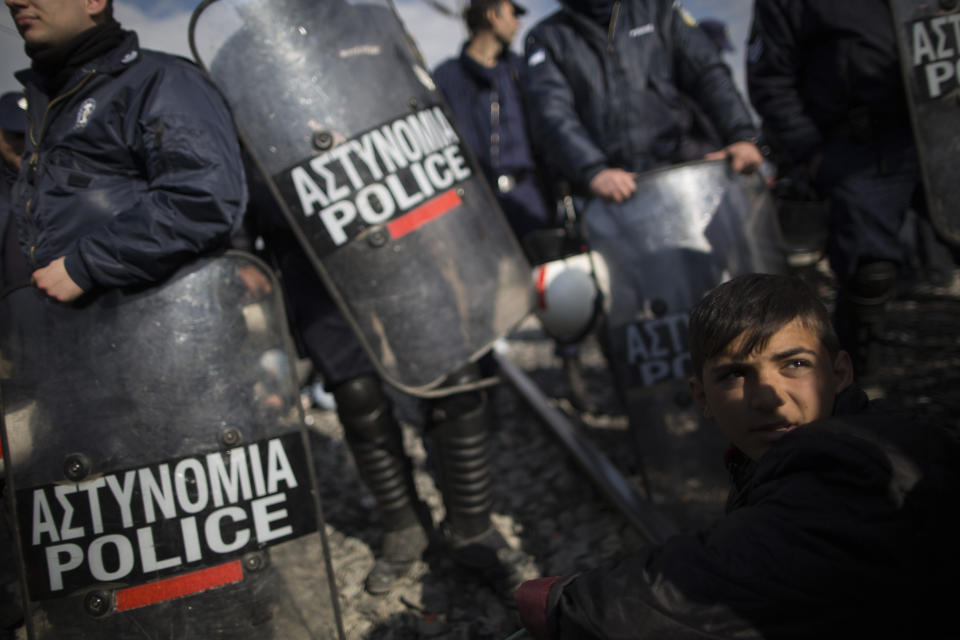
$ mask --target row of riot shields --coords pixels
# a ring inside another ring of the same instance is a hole
[[[291,364],[293,354],[277,280],[265,265],[244,253],[197,260],[160,285],[137,290],[107,291],[74,306],[57,305],[25,287],[0,300],[3,439],[8,505],[18,542],[31,638],[342,638],[317,485],[323,470],[314,468]],[[279,208],[386,382],[415,395],[443,394],[445,378],[508,334],[533,308],[530,268],[421,60],[388,1],[205,0],[190,21],[193,51],[230,103],[242,138]],[[687,388],[686,314],[707,290],[737,273],[785,269],[772,201],[760,179],[733,176],[723,161],[703,161],[642,175],[635,196],[625,204],[590,203],[581,214],[588,244],[606,271],[602,340],[646,475],[648,495],[675,515],[718,513],[727,481],[719,458],[726,444],[696,417]],[[922,73],[945,76],[943,65]]]
[[[54,304],[32,288],[18,289],[0,301],[3,439],[9,503],[23,572],[27,629],[31,638],[341,638],[343,634],[316,485],[324,470],[314,468],[292,365],[293,353],[278,283],[269,267],[245,253],[198,260],[155,287],[98,293],[77,305]],[[425,396],[437,391],[448,374],[477,359],[526,316],[532,305],[529,266],[419,56],[388,2],[219,0],[198,5],[191,22],[191,44],[232,108],[239,132],[284,216],[384,379],[401,390]]]

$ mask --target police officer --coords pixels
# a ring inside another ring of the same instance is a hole
[[[20,247],[29,264],[34,285],[53,299],[67,303],[95,289],[156,282],[193,257],[226,245],[242,214],[246,197],[244,175],[231,117],[221,97],[191,63],[179,58],[139,48],[136,33],[124,30],[112,17],[112,0],[5,0],[32,62],[29,70],[18,72],[17,77],[25,85],[30,123],[25,158],[12,194]]]
[[[884,0],[855,0],[839,3],[822,0],[756,0],[749,46],[747,76],[751,101],[762,118],[765,134],[782,159],[780,173],[802,174],[830,203],[828,258],[840,288],[835,315],[838,333],[860,374],[869,372],[872,347],[881,328],[885,304],[895,294],[895,283],[909,255],[900,235],[907,210],[922,206],[919,166],[912,136],[894,29],[888,5]]]
[[[536,144],[553,170],[579,194],[622,203],[635,192],[636,173],[695,159],[728,157],[735,171],[754,171],[763,160],[754,142],[758,133],[728,70],[708,37],[680,4],[671,0],[563,0],[561,9],[535,26],[527,37],[528,90],[531,102]]]
[[[509,49],[519,26],[518,18],[527,12],[523,6],[509,0],[474,0],[464,9],[464,19],[471,38],[463,45],[459,57],[446,60],[433,71],[434,80],[448,102],[462,134],[478,161],[509,223],[534,264],[544,261],[531,245],[531,232],[556,226],[555,215],[551,212],[530,144],[520,82],[524,61]],[[578,361],[579,347],[575,342],[557,342],[556,353],[562,358],[573,405],[582,410],[594,410],[595,406],[589,398]]]
[[[0,228],[4,230],[3,273],[5,288],[30,281],[40,292],[59,303],[71,303],[87,293],[115,287],[155,283],[195,256],[225,246],[245,206],[246,190],[236,137],[225,102],[191,63],[168,55],[139,48],[136,33],[124,30],[113,18],[111,0],[5,0],[32,64],[15,75],[24,84],[29,121],[22,115],[23,95],[7,94],[0,101],[4,164],[3,207]],[[26,304],[3,318],[5,340],[23,333],[8,330],[8,324],[28,325],[38,297],[30,295]],[[19,168],[17,177],[7,192],[8,161]],[[62,406],[76,413],[78,405],[66,398]]]
[[[251,170],[251,206],[248,215],[253,237],[263,238],[266,252],[280,269],[284,292],[290,304],[295,333],[336,404],[336,411],[361,479],[374,496],[384,531],[380,553],[364,583],[370,594],[385,594],[411,571],[431,542],[432,516],[419,499],[413,482],[412,467],[403,445],[401,427],[381,377],[303,249],[256,170]],[[272,126],[246,113],[259,99],[249,91],[261,91],[271,80],[261,75],[292,64],[317,70],[331,89],[323,102],[306,113],[285,96],[277,96],[273,107],[285,126],[307,128],[305,113],[322,123],[308,125],[335,132],[345,128],[339,118],[360,120],[369,116],[371,126],[380,124],[382,107],[369,92],[395,82],[396,56],[409,56],[408,43],[399,40],[394,16],[384,7],[331,1],[320,6],[305,0],[270,2],[271,11],[249,16],[270,15],[270,25],[255,27],[275,30],[277,42],[286,42],[296,30],[289,26],[318,23],[331,26],[327,32],[307,31],[310,39],[294,43],[303,54],[292,61],[263,46],[262,39],[243,28],[233,35],[210,63],[216,78],[244,78],[245,85],[233,88],[239,125],[253,141],[271,134],[258,128]],[[477,388],[425,402],[425,433],[446,511],[441,540],[456,561],[499,586],[518,581],[510,575],[513,553],[492,523],[492,481],[489,463],[491,412],[486,392]],[[449,375],[449,385],[470,385],[482,378],[478,366],[470,365]],[[252,58],[264,64],[253,69],[243,64]]]
[[[508,0],[473,0],[464,11],[464,18],[471,37],[464,45],[459,57],[446,60],[434,70],[434,79],[450,106],[460,130],[484,171],[507,218],[518,238],[523,238],[529,231],[548,227],[552,217],[538,179],[528,137],[519,81],[523,61],[509,49],[519,25],[518,17],[526,14],[526,9]]]

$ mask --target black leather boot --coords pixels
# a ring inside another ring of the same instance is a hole
[[[387,593],[397,581],[405,577],[421,557],[430,542],[424,526],[429,526],[429,517],[424,506],[418,501],[413,481],[411,464],[403,449],[401,429],[395,417],[388,397],[383,393],[380,381],[376,376],[370,375],[353,379],[338,386],[334,391],[339,417],[361,478],[376,500],[385,529],[382,550],[365,582],[365,589],[372,594]]]

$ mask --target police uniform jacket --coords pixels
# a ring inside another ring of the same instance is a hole
[[[887,0],[757,0],[748,49],[747,76],[750,98],[779,151],[791,162],[803,161],[819,150],[825,138],[839,135],[854,138],[871,138],[882,130],[910,127],[895,32]]]
[[[523,65],[523,59],[508,50],[502,54],[493,68],[485,68],[468,55],[465,44],[459,57],[444,61],[433,72],[434,80],[448,102],[463,138],[479,163],[514,231],[521,237],[528,231],[548,226],[551,216],[540,182],[531,149],[526,118],[519,80]]]
[[[955,434],[909,416],[864,408],[867,398],[856,388],[841,396],[847,413],[807,425],[783,437],[758,462],[733,467],[735,481],[726,516],[706,531],[676,536],[662,545],[652,545],[608,567],[520,586],[521,617],[537,638],[749,638],[956,637],[960,627],[953,610],[953,577],[960,568],[960,554],[954,539],[960,517],[953,507],[960,498],[960,444]]]
[[[566,6],[534,27],[527,37],[525,49],[528,69],[525,85],[529,93],[536,145],[558,174],[576,187],[584,187],[601,169],[615,167],[638,172],[694,158],[682,155],[683,138],[693,129],[691,112],[700,111],[715,135],[717,147],[757,136],[754,124],[727,68],[707,36],[674,0],[624,0],[616,4],[608,30]]]
[[[129,32],[120,47],[85,65],[52,97],[44,93],[37,77],[29,70],[16,74],[26,88],[29,124],[24,161],[12,196],[21,247],[34,270],[64,255],[67,273],[83,290],[153,282],[167,276],[189,258],[226,245],[246,206],[246,187],[236,135],[228,108],[214,88],[188,60],[139,48],[136,33]]]

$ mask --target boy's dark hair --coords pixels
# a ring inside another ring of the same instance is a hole
[[[833,358],[840,350],[840,345],[830,320],[829,312],[813,290],[800,277],[769,274],[747,274],[735,278],[712,289],[691,312],[689,331],[690,352],[695,377],[701,378],[706,360],[728,352],[729,345],[743,333],[744,338],[736,353],[729,353],[735,357],[744,357],[758,349],[762,349],[774,334],[795,319],[799,319],[804,326],[814,332]]]

